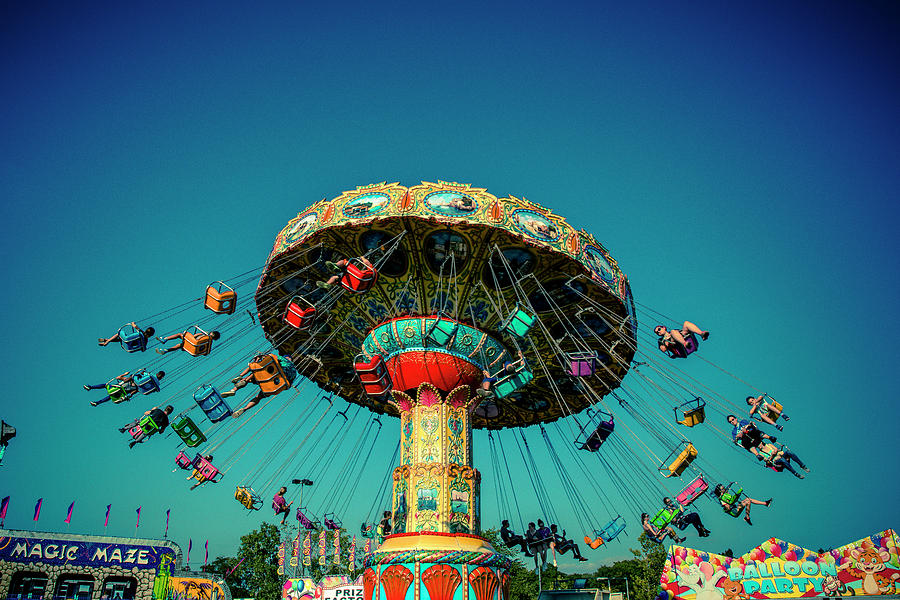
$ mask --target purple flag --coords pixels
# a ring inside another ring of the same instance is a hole
[[[39,498],[35,506],[33,521],[38,521],[40,514],[42,503],[43,498]]]
[[[106,515],[105,519],[104,528],[108,526],[109,515],[110,516],[111,505],[110,503],[107,507]]]
[[[189,542],[185,563],[187,565],[189,565],[190,561],[190,554],[192,546],[192,539],[189,538]]]
[[[136,511],[137,514],[136,529],[139,527],[140,518],[141,510],[142,507],[139,506]]]
[[[10,496],[7,496],[0,501],[0,520],[5,519],[10,499]]]
[[[73,501],[70,505],[68,509],[67,516],[64,522],[68,524],[71,522],[75,501]]]
[[[208,540],[206,540],[205,545],[205,555],[204,566],[206,566],[208,562]]]
[[[170,509],[167,509],[166,514],[166,523],[164,537],[167,537],[167,531],[168,533],[170,514]]]

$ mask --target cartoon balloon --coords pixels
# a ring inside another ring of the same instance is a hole
[[[788,550],[784,555],[784,559],[787,561],[796,561],[797,557],[796,552],[792,551],[794,550]]]
[[[774,545],[771,551],[771,554],[776,557],[780,557],[782,553],[782,550],[780,546],[776,545]]]

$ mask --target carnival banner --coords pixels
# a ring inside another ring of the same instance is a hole
[[[758,599],[830,596],[865,596],[896,594],[900,585],[900,543],[893,530],[889,529],[882,532],[821,554],[772,537],[742,556],[734,558],[677,546],[670,547],[660,585],[673,598],[679,600],[713,600],[725,598],[732,600],[749,597]]]
[[[334,550],[333,563],[335,565],[340,565],[341,563],[340,535],[340,530],[334,530],[333,549]]]
[[[291,567],[298,567],[298,561],[300,538],[300,533],[298,532],[297,536],[294,538],[292,546],[292,552],[290,562]]]
[[[311,532],[308,531],[304,539],[302,549],[303,557],[302,561],[304,566],[311,566]]]
[[[285,551],[286,541],[282,540],[278,550],[278,569],[277,571],[278,575],[284,575],[285,557]]]
[[[327,564],[327,557],[326,553],[327,545],[327,530],[322,530],[319,535],[319,565],[324,568]]]

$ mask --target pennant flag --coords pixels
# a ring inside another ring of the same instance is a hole
[[[139,506],[136,511],[137,517],[136,525],[136,529],[139,527],[141,510],[142,507]]]
[[[10,496],[7,496],[0,501],[0,521],[6,518],[6,514],[7,512],[10,499]]]
[[[351,572],[355,572],[356,566],[356,536],[354,535],[352,539],[350,547],[348,553],[348,557],[349,567]]]
[[[336,565],[340,565],[341,560],[340,539],[340,530],[334,530],[334,536],[333,545],[334,549],[333,564]]]
[[[189,565],[190,561],[190,554],[192,546],[192,539],[189,538],[189,542],[185,563],[187,565]]]
[[[327,531],[323,529],[319,536],[319,565],[324,568],[327,564],[327,558],[326,554],[327,544]]]
[[[205,567],[208,563],[208,538],[205,543],[205,554],[204,565]]]
[[[109,517],[110,515],[111,505],[110,503],[107,507],[105,520],[104,527],[108,526]]]
[[[65,523],[70,524],[73,512],[75,502],[73,501],[68,508],[67,516],[65,520],[64,521]]]
[[[312,532],[308,531],[304,539],[303,546],[303,565],[307,566],[311,566],[311,533]]]
[[[167,509],[166,514],[166,524],[165,528],[164,537],[167,537],[168,530],[169,526],[170,514],[170,509]]]
[[[298,567],[298,560],[300,541],[300,533],[299,530],[297,535],[293,540],[291,557],[289,565],[293,567]]]
[[[372,542],[371,538],[367,538],[366,542],[364,546],[364,555],[368,556],[370,554],[371,550],[371,546]]]
[[[39,498],[35,506],[34,512],[33,521],[38,521],[40,514],[42,503],[43,498]]]
[[[283,539],[278,550],[278,567],[277,571],[278,575],[284,575],[285,551],[285,545],[286,543]]]

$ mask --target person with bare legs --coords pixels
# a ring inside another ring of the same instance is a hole
[[[709,335],[709,331],[702,330],[695,324],[689,321],[685,321],[681,329],[668,329],[662,325],[657,325],[654,329],[654,333],[659,336],[658,345],[662,352],[668,353],[676,349],[684,350],[687,338],[692,334],[696,334],[704,341],[708,339]]]

